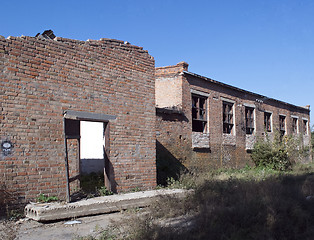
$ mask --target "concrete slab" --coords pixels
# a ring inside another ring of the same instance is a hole
[[[165,196],[185,197],[191,190],[175,189],[163,189],[159,190],[144,191],[124,194],[120,194],[108,196],[98,197],[93,198],[70,203],[61,202],[53,203],[34,203],[28,204],[25,208],[25,213],[26,217],[30,218],[37,221],[52,221],[71,218],[108,213],[139,207],[144,207],[149,206],[152,202],[160,197]]]

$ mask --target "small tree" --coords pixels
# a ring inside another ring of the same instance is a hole
[[[293,164],[305,154],[309,152],[301,145],[301,139],[296,139],[292,136],[281,136],[279,132],[275,132],[273,140],[270,140],[268,135],[264,138],[259,138],[254,145],[252,152],[251,157],[254,163],[258,167],[264,167],[271,168],[275,170],[285,171],[291,168]]]

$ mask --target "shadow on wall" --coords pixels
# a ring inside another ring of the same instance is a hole
[[[12,190],[10,190],[6,188],[5,184],[2,184],[0,181],[0,216],[9,216],[12,210],[22,209],[23,207],[21,204],[22,203],[16,194],[17,193]],[[20,204],[21,206],[17,206]]]
[[[99,172],[103,172],[103,170],[105,166],[104,159],[79,159],[81,160],[80,165],[81,163],[81,174],[84,175],[89,174],[93,172],[97,173]]]
[[[187,171],[186,167],[174,156],[157,140],[156,143],[156,155],[157,175],[157,184],[160,185],[166,185],[167,183],[167,179],[172,178],[176,180],[179,178],[181,173]]]
[[[106,176],[108,176],[109,177],[108,182],[110,186],[110,187],[107,188],[114,193],[117,193],[117,187],[118,185],[116,181],[115,180],[115,173],[113,165],[111,161],[110,161],[108,156],[106,152],[105,153],[105,157],[104,155],[105,161],[105,168]]]
[[[164,108],[156,108],[156,112],[158,116],[161,116],[162,120],[165,121],[174,121],[185,122],[189,122],[188,118],[185,115],[181,110],[172,109]]]

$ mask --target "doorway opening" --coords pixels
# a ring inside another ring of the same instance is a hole
[[[91,197],[111,194],[112,188],[110,179],[113,177],[113,171],[109,159],[109,121],[108,116],[112,118],[114,116],[80,112],[69,111],[64,114],[65,149],[65,163],[67,175],[67,200],[68,202],[86,197]]]
[[[104,183],[105,155],[105,123],[101,122],[84,121],[80,121],[80,147],[81,145],[80,154],[80,186],[82,190],[85,194],[92,195],[97,195],[104,187],[105,181]]]

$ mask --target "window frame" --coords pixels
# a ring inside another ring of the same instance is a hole
[[[264,128],[266,132],[272,132],[272,112],[269,112],[265,111],[264,114]]]
[[[298,122],[299,118],[296,116],[291,116],[292,121],[291,122],[291,128],[292,134],[297,134],[299,133],[299,129]]]
[[[253,107],[245,106],[245,130],[247,135],[253,135],[255,132],[255,108]],[[251,112],[250,114],[250,118],[248,117],[248,113]],[[249,125],[248,120],[250,120],[250,124]]]
[[[222,111],[223,119],[222,117],[223,127],[223,133],[226,134],[234,134],[234,102],[228,101],[223,100],[222,103]],[[227,108],[228,105],[228,110]],[[228,111],[225,110],[227,109]]]
[[[308,127],[308,119],[304,118],[302,118],[302,127],[303,135],[308,135],[309,134]]]
[[[209,97],[204,94],[199,94],[199,92],[195,93],[191,91],[192,109],[191,107],[192,115],[192,132],[203,132],[203,133],[207,132],[207,128],[208,119],[207,121],[208,113],[207,109],[208,103],[208,98]],[[197,101],[193,100],[197,99]]]
[[[286,116],[282,114],[279,114],[279,130],[282,136],[286,134]]]

